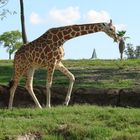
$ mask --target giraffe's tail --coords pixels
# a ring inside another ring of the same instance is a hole
[[[14,80],[10,80],[12,81],[9,81],[8,88],[11,89],[11,88],[14,84]]]

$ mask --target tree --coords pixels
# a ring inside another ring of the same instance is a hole
[[[22,45],[21,38],[21,32],[20,32],[16,30],[16,31],[5,32],[1,35],[0,36],[0,46],[2,46],[6,48],[7,48],[7,52],[9,53],[9,59],[11,59],[11,55]]]
[[[121,38],[119,43],[119,47],[120,57],[121,60],[123,57],[123,53],[125,49],[125,43],[123,38]]]
[[[124,36],[126,32],[127,31],[121,30],[123,31],[118,31],[117,35],[120,37],[119,48],[120,55],[120,59],[124,58],[123,57],[123,53],[125,49],[125,40],[129,38],[130,37],[126,37]]]
[[[131,43],[127,44],[127,50],[125,50],[125,54],[127,55],[128,59],[135,59],[133,58],[137,59],[140,58],[140,46],[138,46],[134,47],[133,44],[129,44]],[[136,48],[136,49],[135,50],[135,48]]]
[[[27,37],[25,27],[24,11],[24,5],[23,0],[20,0],[20,13],[21,17],[19,18],[21,18],[21,22],[22,34],[22,39],[24,44],[25,44],[29,41],[27,41]],[[1,20],[5,18],[7,14],[7,13],[12,14],[16,14],[15,10],[14,12],[12,12],[7,9],[3,9],[4,6],[8,4],[9,0],[0,0],[0,8],[2,8],[0,11],[0,18]]]
[[[3,8],[6,4],[7,6],[8,0],[0,0],[0,9],[1,7],[0,14],[0,18],[1,20],[6,17],[6,14],[10,12],[8,11],[10,10],[4,9]]]
[[[24,44],[25,44],[29,41],[27,41],[27,37],[25,28],[25,24],[24,13],[24,5],[23,0],[20,0],[20,8],[21,16],[21,20],[22,34],[22,39]]]
[[[135,54],[136,58],[140,58],[140,46],[136,46]]]
[[[125,50],[125,54],[127,55],[128,59],[132,59],[136,58],[135,55],[136,57],[135,52],[135,50],[133,46],[133,44],[129,43],[127,45],[127,50]]]
[[[4,7],[8,4],[9,0],[0,0],[0,19],[2,20],[7,17],[5,16],[8,14],[13,15],[17,13],[14,11],[12,12],[7,9],[3,8]]]

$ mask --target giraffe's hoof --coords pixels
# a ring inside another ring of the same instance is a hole
[[[46,108],[51,108],[51,105],[46,105]]]
[[[42,109],[41,105],[39,108],[40,109]]]
[[[8,107],[8,109],[13,109],[12,105],[9,104]]]
[[[37,105],[37,108],[42,109],[42,106],[41,105]]]
[[[63,104],[64,106],[68,106],[68,103],[64,102]]]
[[[8,107],[8,109],[12,110],[13,108],[12,107]]]

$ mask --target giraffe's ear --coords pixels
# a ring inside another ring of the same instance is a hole
[[[110,26],[112,26],[112,19],[110,19],[109,27]]]

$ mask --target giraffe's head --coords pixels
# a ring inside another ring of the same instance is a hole
[[[115,26],[112,24],[112,20],[111,19],[109,23],[103,23],[103,31],[112,38],[114,39],[114,42],[119,42],[119,38],[116,32]]]

